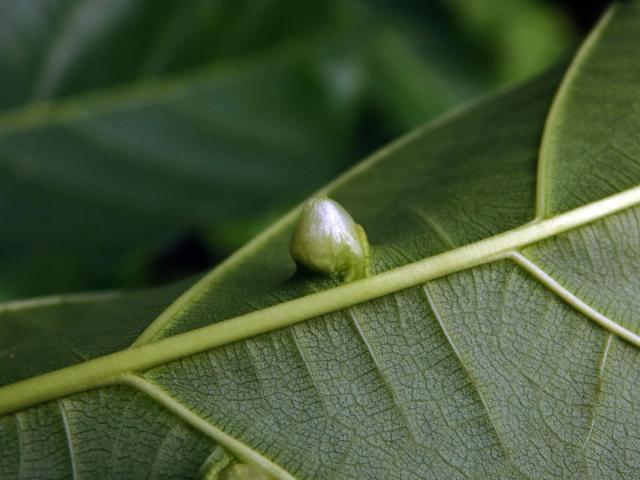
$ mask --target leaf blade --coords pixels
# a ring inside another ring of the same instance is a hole
[[[238,262],[254,262],[244,274],[220,276],[226,281],[187,299],[177,310],[186,311],[183,334],[174,326],[162,332],[166,337],[116,354],[74,367],[65,385],[83,381],[79,372],[102,361],[106,372],[121,373],[118,368],[144,371],[144,377],[172,395],[179,404],[298,478],[360,478],[368,476],[415,478],[528,478],[583,478],[587,476],[635,474],[635,466],[624,462],[625,453],[638,449],[634,441],[638,380],[631,367],[637,359],[637,348],[612,337],[548,288],[509,258],[517,258],[523,266],[544,247],[542,240],[592,231],[598,239],[607,230],[599,223],[637,215],[640,190],[638,186],[558,215],[504,231],[509,222],[533,217],[534,169],[516,168],[526,194],[509,198],[516,208],[495,221],[496,232],[476,240],[486,225],[456,226],[455,215],[445,222],[433,221],[434,213],[418,201],[443,200],[437,175],[427,193],[416,177],[424,180],[424,165],[439,157],[438,167],[446,170],[459,152],[453,133],[467,130],[472,118],[476,136],[492,113],[530,104],[526,89],[483,103],[448,124],[415,135],[408,143],[361,168],[334,192],[352,204],[356,219],[383,232],[382,224],[395,225],[384,215],[398,214],[381,207],[402,205],[403,198],[418,202],[419,221],[394,232],[404,243],[381,237],[374,277],[302,297],[305,292],[328,287],[320,281],[286,280],[287,267],[280,248],[287,233],[277,228]],[[541,101],[523,116],[538,113],[525,127],[511,118],[486,143],[477,136],[467,148],[478,156],[463,157],[471,171],[486,164],[475,159],[493,157],[502,149],[514,165],[535,166],[535,147],[548,101],[542,79],[528,91]],[[223,302],[217,312],[215,298],[231,281],[245,287],[245,295],[232,299],[248,313],[226,322]],[[414,188],[401,195],[389,183],[391,168],[408,157],[420,167],[405,172]],[[487,198],[486,189],[449,198],[449,208]],[[26,391],[15,394],[15,384],[0,389],[0,399],[6,412],[7,398],[24,402]],[[384,214],[365,208],[364,201],[384,194],[377,206]],[[168,345],[181,355],[151,358]],[[249,275],[263,264],[273,269],[253,279]],[[95,379],[123,382],[121,377],[98,374]],[[429,238],[411,236],[427,224]],[[502,135],[521,133],[512,145]],[[193,330],[202,321],[214,322],[203,330]],[[62,373],[50,384],[59,387]],[[489,212],[495,204],[479,204]],[[620,397],[626,404],[615,410]],[[614,243],[624,237],[612,235]],[[522,254],[512,252],[528,246]]]

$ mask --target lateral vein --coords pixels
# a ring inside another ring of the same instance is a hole
[[[407,433],[411,441],[418,451],[422,448],[416,437],[404,407],[398,397],[394,389],[388,376],[384,371],[378,357],[364,332],[354,309],[348,309],[349,316],[360,340],[362,343],[366,352],[390,400],[400,417]]]
[[[202,417],[196,414],[157,385],[140,376],[132,374],[126,374],[120,377],[120,383],[134,388],[142,392],[168,410],[177,417],[192,427],[210,438],[230,452],[241,461],[255,465],[267,472],[277,480],[297,480],[291,474],[242,442],[226,433]]]
[[[497,424],[480,388],[479,383],[463,359],[461,353],[453,341],[441,315],[432,298],[427,285],[424,285],[422,290],[429,306],[445,337],[461,368],[479,399],[491,429],[495,434],[500,447],[513,469],[524,478],[529,479],[518,467],[513,459],[510,451],[507,447],[502,434],[497,425]]]
[[[79,478],[77,470],[75,449],[72,435],[70,423],[68,419],[67,413],[63,403],[65,401],[60,398],[57,402],[62,420],[64,428],[69,450],[71,466],[72,470],[72,478],[75,480]]]
[[[640,336],[629,330],[590,306],[561,285],[541,268],[521,253],[512,252],[505,256],[509,258],[528,272],[543,285],[560,298],[576,310],[606,330],[616,335],[634,345],[640,348]]]
[[[605,368],[608,357],[608,353],[612,342],[613,334],[609,333],[606,339],[598,368],[598,382],[593,401],[591,405],[591,415],[589,429],[582,446],[583,450],[585,450],[592,436],[592,435],[596,420],[596,410],[598,406],[597,400],[600,396],[602,391],[602,385],[604,381]]]

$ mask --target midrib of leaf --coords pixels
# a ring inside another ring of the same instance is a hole
[[[562,114],[569,96],[570,88],[579,74],[580,70],[587,60],[594,46],[600,38],[617,10],[617,6],[614,2],[608,9],[596,26],[590,33],[579,48],[562,80],[554,98],[545,122],[539,153],[538,162],[536,193],[535,219],[540,220],[546,217],[546,178],[553,158],[552,147],[554,143],[554,127],[562,121]]]
[[[625,209],[640,204],[640,185],[617,194],[545,220],[537,221],[474,243],[470,244],[357,281],[282,303],[151,343],[133,347],[8,385],[0,388],[0,415],[85,390],[115,383],[126,373],[144,371],[156,366],[227,344],[289,326],[311,318],[347,308],[366,301],[425,283],[436,278],[497,260],[526,246],[592,222]],[[615,333],[621,332],[619,324],[610,320],[602,325],[616,329]],[[627,336],[627,340],[639,346],[637,338]]]

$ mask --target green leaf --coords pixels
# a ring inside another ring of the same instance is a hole
[[[371,244],[371,277],[337,286],[324,279],[297,277],[287,249],[297,208],[188,289],[151,322],[130,348],[121,349],[117,339],[132,340],[131,331],[109,334],[114,344],[107,356],[99,341],[82,351],[89,359],[71,364],[65,349],[50,349],[49,364],[35,375],[25,367],[40,353],[24,349],[48,310],[29,303],[0,311],[0,325],[22,325],[0,353],[0,474],[7,478],[68,478],[230,478],[263,474],[277,479],[417,478],[635,478],[639,475],[640,430],[639,320],[635,300],[639,296],[640,174],[620,160],[619,150],[600,146],[611,134],[611,109],[617,111],[616,138],[628,138],[626,159],[638,158],[635,119],[640,90],[629,87],[638,67],[640,1],[613,6],[563,75],[557,69],[519,88],[479,101],[420,129],[376,154],[321,191],[338,200],[365,229]],[[149,318],[135,312],[155,303],[143,294],[136,298],[84,299],[65,312],[67,300],[49,313],[62,319],[50,332],[51,342],[87,338],[125,311],[138,326]],[[599,152],[588,169],[581,169],[581,151],[566,147],[574,140]],[[161,304],[173,293],[155,292]],[[566,178],[565,189],[551,187]]]
[[[324,2],[311,12],[298,2],[287,0],[267,0],[259,2],[244,0],[211,3],[204,0],[177,3],[165,0],[124,0],[104,4],[98,0],[85,0],[73,2],[67,0],[29,1],[4,5],[0,28],[2,36],[0,43],[0,69],[3,73],[3,87],[0,93],[0,108],[5,109],[49,99],[66,97],[99,89],[121,85],[145,78],[161,76],[189,69],[250,52],[261,46],[288,39],[307,31],[322,28],[335,20],[333,2]]]
[[[296,1],[270,0],[263,2],[156,2],[118,1],[106,7],[97,1],[21,2],[7,6],[0,22],[6,41],[0,41],[0,69],[3,73],[0,123],[0,214],[4,220],[0,251],[0,297],[15,297],[53,291],[118,285],[124,277],[144,282],[154,263],[190,239],[220,256],[228,252],[226,225],[247,225],[250,232],[282,208],[304,198],[346,166],[350,160],[354,109],[361,90],[358,56],[331,1],[311,12]],[[217,261],[204,255],[201,264]]]

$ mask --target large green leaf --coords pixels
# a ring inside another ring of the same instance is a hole
[[[630,166],[640,156],[636,121],[640,92],[631,82],[640,75],[640,1],[616,5],[587,40],[565,74],[555,70],[517,89],[476,103],[412,133],[369,159],[323,190],[341,202],[367,231],[372,247],[372,277],[339,286],[325,280],[296,276],[286,246],[298,210],[292,212],[182,294],[150,324],[129,349],[120,348],[174,292],[169,290],[133,297],[57,299],[57,307],[26,303],[9,305],[1,311],[0,414],[0,472],[4,478],[239,478],[241,463],[280,479],[567,478],[636,478],[640,473],[640,379],[637,368],[640,327],[637,314],[640,219],[640,174]],[[56,321],[49,331],[50,343],[30,342],[48,315]],[[111,329],[104,325],[120,318],[118,311],[135,320]],[[84,361],[76,361],[59,342],[81,350]],[[110,339],[87,341],[92,332]],[[244,478],[259,478],[255,470]]]

